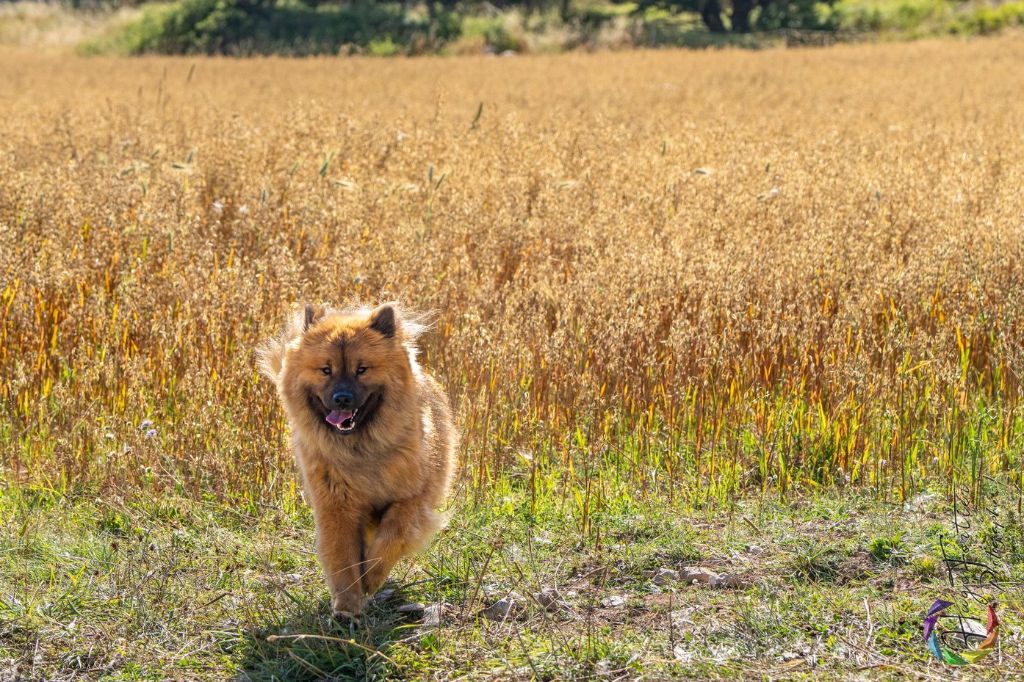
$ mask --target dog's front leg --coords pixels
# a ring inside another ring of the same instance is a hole
[[[425,546],[441,524],[441,518],[439,514],[420,500],[414,499],[392,503],[384,514],[366,551],[363,585],[367,594],[374,594],[387,578],[394,566],[401,557],[420,550]]]
[[[320,486],[308,486],[317,530],[317,546],[319,558],[332,596],[332,609],[335,617],[355,617],[361,612],[364,602],[361,567],[363,517],[358,512],[346,507],[343,492],[326,485]]]

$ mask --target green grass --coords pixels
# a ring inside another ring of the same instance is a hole
[[[939,495],[924,495],[901,507],[838,492],[783,501],[756,498],[699,511],[668,504],[655,509],[617,496],[586,523],[578,517],[573,502],[554,495],[532,500],[520,482],[509,481],[505,491],[482,503],[459,496],[450,525],[420,560],[402,563],[392,578],[396,595],[371,607],[361,628],[334,624],[312,548],[312,524],[305,505],[246,507],[180,498],[68,496],[41,490],[6,488],[0,497],[0,667],[25,678],[158,679],[194,677],[212,679],[431,679],[508,677],[585,680],[595,676],[698,678],[861,675],[882,679],[946,673],[929,660],[919,636],[921,616],[934,597],[950,595],[937,544],[939,533],[950,530],[948,506]],[[1005,588],[999,596],[1005,629],[1001,654],[971,671],[995,680],[1024,664],[1017,632],[1023,603],[1020,592]],[[652,583],[654,570],[698,565],[743,576],[743,586],[728,589]],[[402,602],[445,603],[440,628],[421,628],[418,619],[395,610]],[[519,593],[521,609],[506,623],[481,619],[480,610],[511,591]],[[1004,538],[999,567],[1017,579],[1024,575],[1024,551]],[[557,588],[566,608],[546,612],[532,597],[543,589]],[[973,531],[982,542],[986,528],[977,517]],[[613,596],[625,597],[622,607],[604,601]]]

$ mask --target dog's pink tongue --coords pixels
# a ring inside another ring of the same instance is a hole
[[[354,414],[352,410],[331,410],[326,417],[326,421],[330,424],[336,427],[340,426],[344,422],[352,418]]]

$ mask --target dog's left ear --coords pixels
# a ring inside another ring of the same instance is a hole
[[[370,328],[380,333],[387,338],[393,338],[397,332],[398,322],[395,310],[391,304],[384,304],[374,310],[370,317]]]

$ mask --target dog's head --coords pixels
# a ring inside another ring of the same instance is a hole
[[[292,324],[292,337],[283,346],[283,358],[277,380],[285,406],[292,418],[314,423],[331,433],[344,436],[358,433],[371,423],[388,400],[395,400],[407,394],[416,372],[414,343],[420,327],[415,321],[404,320],[395,304],[385,304],[376,308],[339,311],[310,306]]]

